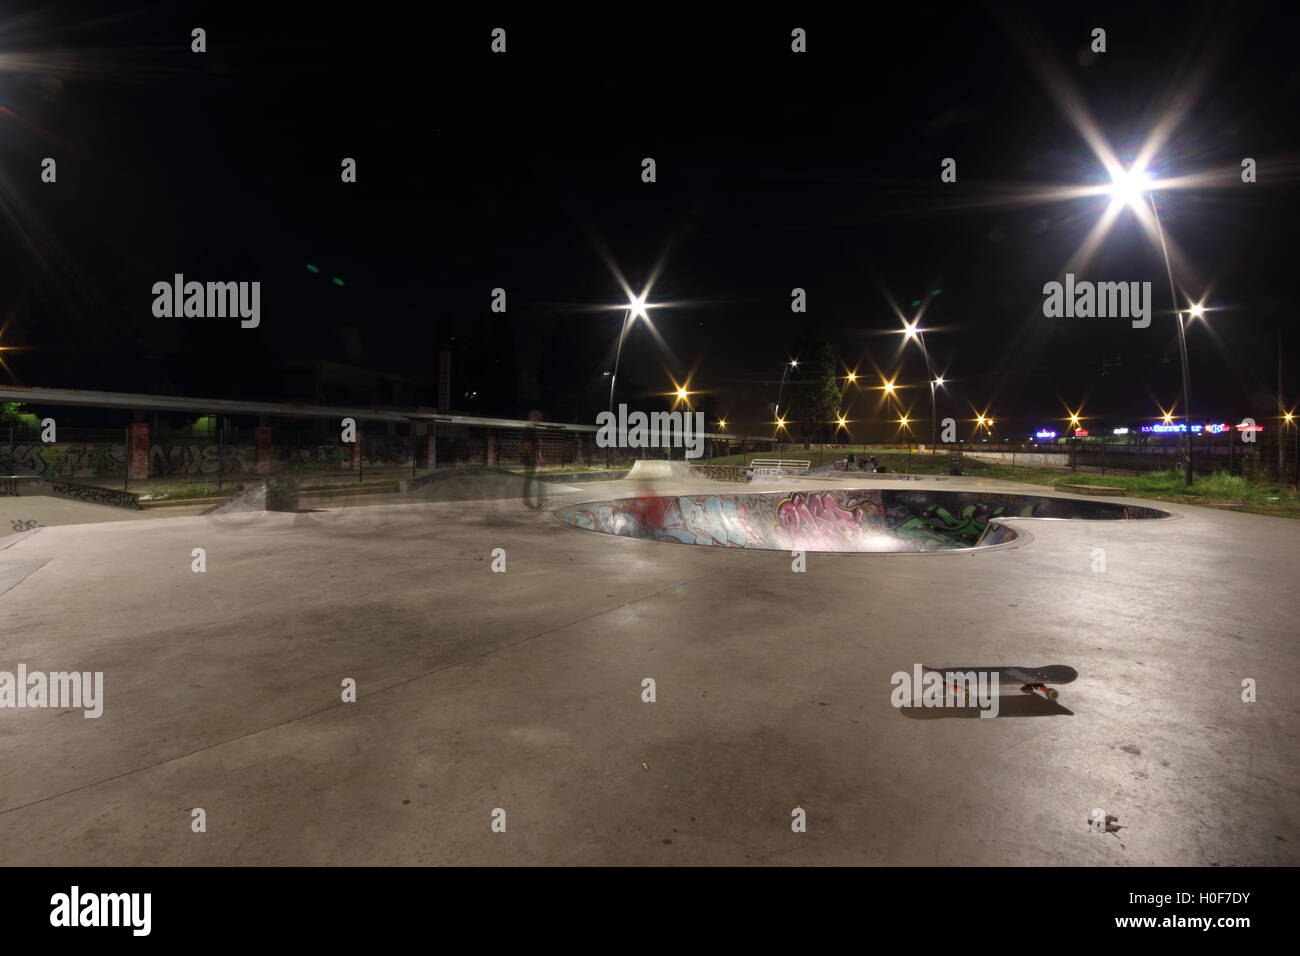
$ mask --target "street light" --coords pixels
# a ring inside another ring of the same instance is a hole
[[[944,384],[942,377],[936,378],[924,339],[923,332],[919,325],[921,320],[919,315],[910,325],[904,318],[903,322],[904,326],[903,332],[907,340],[916,340],[920,346],[926,365],[931,401],[931,452],[932,454],[937,440],[937,406],[936,387]],[[931,295],[938,294],[939,290]]]
[[[1192,443],[1192,424],[1190,402],[1190,379],[1184,316],[1179,304],[1165,237],[1156,203],[1152,194],[1154,183],[1142,164],[1136,163],[1127,169],[1117,165],[1112,171],[1112,183],[1106,191],[1112,198],[1113,203],[1129,207],[1136,213],[1146,204],[1150,206],[1166,272],[1173,304],[1177,318],[1182,375],[1184,416],[1186,427],[1183,437],[1185,485],[1191,486],[1193,478]],[[1197,302],[1190,310],[1193,317],[1202,317],[1205,309]]]
[[[778,422],[778,429],[784,426],[784,420],[780,418],[780,405],[787,373],[792,368],[797,368],[798,364],[797,359],[791,361],[783,366],[783,372],[778,395],[778,400],[774,408],[774,417],[776,417]]]
[[[630,300],[624,315],[618,340],[615,364],[611,378],[608,407],[608,411],[612,416],[616,382],[624,339],[631,324],[638,318],[647,318],[645,296],[634,296]],[[611,450],[607,446],[607,470],[610,466],[610,460]]]
[[[1285,424],[1292,427],[1294,439],[1293,468],[1293,484],[1300,487],[1300,427],[1296,427],[1294,412],[1289,411],[1284,413]],[[1279,434],[1279,444],[1283,443],[1283,436]],[[1279,481],[1283,480],[1281,474],[1279,473]]]

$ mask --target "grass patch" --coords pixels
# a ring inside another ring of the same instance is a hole
[[[1023,466],[962,456],[962,476],[1013,481],[1054,487],[1059,484],[1089,484],[1123,488],[1129,495],[1156,500],[1205,506],[1237,506],[1233,509],[1260,514],[1300,518],[1300,495],[1281,485],[1252,482],[1246,477],[1220,472],[1196,476],[1191,488],[1184,485],[1182,470],[1170,469],[1132,476],[1078,472],[1037,466]],[[892,451],[873,451],[869,449],[829,449],[823,453],[813,450],[787,453],[788,458],[811,459],[813,468],[845,458],[851,452],[859,457],[875,455],[882,466],[889,472],[947,476],[950,470],[950,459],[947,453],[909,455]],[[753,457],[777,457],[770,454],[745,454],[710,459],[711,464],[747,464]]]
[[[142,496],[142,500],[175,500],[194,499],[230,495],[242,489],[242,485],[233,486],[228,484],[219,492],[205,481],[194,481],[174,485],[150,487],[148,491]]]
[[[1129,495],[1156,500],[1207,506],[1235,505],[1240,510],[1254,513],[1300,518],[1300,498],[1296,493],[1278,485],[1254,483],[1243,477],[1222,472],[1196,476],[1190,488],[1184,484],[1182,470],[1169,469],[1136,476],[1105,475],[1032,467],[1011,467],[1008,463],[987,461],[963,457],[962,470],[964,476],[1016,481],[1053,487],[1059,484],[1090,484],[1123,488]],[[921,474],[948,474],[947,456],[911,456],[911,468],[906,468],[907,455],[879,455],[881,463],[892,470]]]

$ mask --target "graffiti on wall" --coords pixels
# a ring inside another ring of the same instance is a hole
[[[135,509],[139,508],[139,495],[129,492],[96,486],[57,481],[39,482],[32,489],[33,493],[48,494],[80,501]]]
[[[45,476],[65,475],[102,476],[122,475],[125,455],[124,445],[67,443],[61,444],[22,443],[14,445],[11,474]],[[0,445],[0,460],[9,468],[8,445]]]
[[[763,547],[758,542],[763,537],[753,523],[747,504],[712,495],[689,497],[644,496],[565,509],[567,522],[583,528],[618,535],[650,538],[681,543],[730,547]]]
[[[560,509],[560,519],[579,527],[611,534],[708,546],[771,549],[842,551],[879,549],[878,531],[884,514],[878,491],[863,491],[847,498],[838,492],[798,492],[785,497],[756,495],[646,496]]]
[[[124,443],[15,443],[11,462],[8,444],[0,443],[0,473],[50,478],[121,477],[128,459]],[[148,450],[148,475],[155,477],[172,476],[253,475],[257,469],[257,445],[174,443],[153,443]],[[346,471],[353,467],[350,448],[339,445],[272,447],[272,466],[328,469]],[[409,439],[381,440],[369,439],[364,446],[364,466],[378,468],[411,465],[413,450]]]
[[[1155,509],[1104,502],[979,493],[867,489],[848,491],[801,491],[779,494],[647,496],[574,505],[556,510],[558,519],[584,529],[616,535],[707,546],[833,552],[945,551],[1014,540],[1015,532],[992,523],[994,519],[1040,517],[1098,520],[1167,517]],[[991,527],[1001,528],[993,538],[984,537]]]
[[[697,477],[710,480],[744,482],[748,480],[745,466],[729,465],[718,465],[707,464],[703,465],[691,465],[691,473]]]
[[[849,495],[839,492],[796,492],[781,500],[777,508],[776,536],[781,545],[793,550],[840,551],[865,550],[870,539],[877,537],[883,523],[884,511],[879,492],[864,491]]]
[[[169,445],[155,444],[149,448],[149,474],[153,476],[186,475],[249,474],[256,468],[256,446],[176,444]]]
[[[964,505],[956,514],[941,505],[930,505],[919,515],[909,516],[895,527],[895,533],[927,544],[937,548],[968,547],[974,546],[986,532],[991,519],[998,517],[1008,517],[1005,503],[992,507],[984,503]],[[1019,517],[1033,517],[1036,505],[1030,504],[1022,507],[1014,516]]]

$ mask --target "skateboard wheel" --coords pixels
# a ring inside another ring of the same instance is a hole
[[[1059,692],[1055,689],[1050,689],[1046,692],[1049,700],[1056,701],[1059,697]]]
[[[1029,684],[1025,684],[1020,688],[1023,693],[1032,694],[1034,690],[1033,686]]]

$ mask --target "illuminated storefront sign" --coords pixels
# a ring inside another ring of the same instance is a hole
[[[1126,427],[1120,427],[1112,429],[1112,434],[1117,436],[1122,435],[1126,435],[1129,433],[1129,429]]]
[[[1076,437],[1088,437],[1090,433],[1085,429],[1076,429],[1075,433],[1074,433]]]
[[[1035,438],[1040,439],[1054,439],[1058,436],[1055,431],[1044,429],[1035,432]]]
[[[1141,431],[1147,433],[1163,434],[1170,433],[1184,433],[1188,431],[1188,426],[1184,423],[1173,423],[1171,424],[1158,424],[1142,426]],[[1202,424],[1198,423],[1192,425],[1190,431],[1194,433],[1220,434],[1229,431],[1229,426],[1222,424]]]

